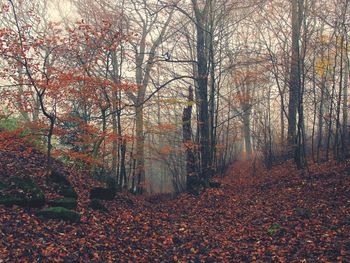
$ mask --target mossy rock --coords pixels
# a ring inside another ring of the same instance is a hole
[[[48,202],[49,204],[55,207],[63,207],[69,209],[76,209],[77,207],[77,200],[74,198],[62,198],[58,199],[52,200]]]
[[[11,206],[16,205],[24,207],[42,207],[45,203],[45,199],[43,198],[32,198],[20,197],[8,195],[5,195],[0,197],[0,204],[7,206]]]
[[[10,183],[9,187],[22,189],[24,191],[28,191],[26,192],[32,191],[37,189],[38,187],[33,181],[33,180],[27,177],[21,178],[23,177],[19,177],[15,176],[11,178],[10,179]]]
[[[117,188],[117,182],[115,178],[111,176],[106,176],[105,178],[105,182],[108,189],[114,189],[116,192]]]
[[[3,189],[6,192],[0,196],[0,204],[8,206],[17,205],[25,207],[42,207],[45,203],[45,196],[42,190],[29,178],[12,177],[10,181],[10,184]]]
[[[99,187],[94,187],[96,188],[91,189],[90,194],[90,199],[110,200],[113,200],[115,196],[116,192],[116,190],[115,189]]]
[[[66,221],[73,222],[77,223],[80,222],[81,215],[80,214],[76,212],[63,207],[49,207],[37,212],[37,214],[40,218],[41,217],[49,219],[54,219]]]
[[[78,194],[76,192],[73,187],[69,186],[63,186],[65,187],[60,187],[58,193],[67,198],[72,198],[76,199],[78,198]]]
[[[99,210],[104,212],[108,212],[108,209],[97,199],[92,199],[89,204],[89,207],[93,209],[94,210]]]
[[[5,206],[10,207],[14,205],[24,206],[25,202],[25,199],[13,196],[7,195],[5,195],[0,197],[0,204]]]
[[[220,188],[221,187],[221,183],[213,181],[210,181],[209,183],[209,187],[212,188]]]
[[[61,172],[57,170],[53,170],[51,173],[49,179],[58,184],[67,186],[71,186],[70,182],[69,181],[65,175]]]

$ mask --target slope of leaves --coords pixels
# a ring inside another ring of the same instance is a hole
[[[310,174],[301,174],[288,163],[279,166],[268,172],[263,170],[252,176],[249,162],[239,162],[232,166],[226,177],[221,179],[222,189],[209,189],[198,197],[184,194],[176,198],[146,197],[136,197],[121,193],[112,201],[103,201],[109,212],[94,211],[88,207],[88,189],[95,184],[88,176],[65,168],[72,183],[79,192],[79,204],[77,210],[83,216],[80,224],[40,219],[34,215],[37,210],[17,207],[9,208],[0,206],[0,262],[26,261],[75,262],[123,262],[127,261],[142,262],[252,262],[284,262],[299,261],[323,262],[350,261],[350,195],[349,162],[338,164],[330,162],[319,166],[310,166]],[[18,144],[13,144],[0,152],[2,163],[0,167],[0,178],[5,181],[8,176],[26,173],[32,175],[48,195],[56,195],[44,181],[43,155],[33,149],[29,155],[23,157],[15,152],[20,150]]]

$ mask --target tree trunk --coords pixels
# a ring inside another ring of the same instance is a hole
[[[141,195],[144,191],[145,173],[145,167],[144,146],[144,142],[145,140],[144,135],[143,114],[143,105],[135,107],[136,119],[136,171],[136,175],[137,179],[136,192]]]
[[[243,116],[242,114],[243,122],[243,127],[245,146],[245,150],[247,159],[249,159],[251,158],[252,150],[251,141],[251,137],[250,118],[250,112],[249,105],[243,107]]]
[[[348,152],[347,146],[348,140],[348,94],[349,66],[349,60],[347,56],[348,55],[345,55],[344,68],[344,81],[343,88],[343,105],[342,109],[343,113],[342,127],[343,125],[342,132],[342,144],[344,148],[344,155],[347,156]],[[346,40],[345,50],[348,50],[348,40]]]
[[[189,85],[188,105],[183,111],[182,121],[183,131],[183,142],[185,147],[186,163],[186,185],[187,191],[192,192],[195,190],[196,184],[198,179],[197,176],[195,166],[195,157],[193,152],[192,131],[191,121],[192,117],[192,104],[194,103],[193,96],[193,88]]]
[[[208,11],[210,1],[206,1],[205,6],[203,10],[199,10],[199,8],[196,0],[192,0],[193,5],[195,13],[196,21],[196,29],[197,33],[196,46],[197,56],[198,82],[198,95],[199,119],[198,127],[200,135],[201,172],[200,176],[203,184],[206,185],[208,184],[208,180],[210,176],[210,149],[209,126],[208,101],[208,54],[206,22]]]
[[[288,112],[289,110],[288,135],[288,144],[292,153],[295,151],[296,143],[296,131],[297,117],[298,101],[300,90],[300,72],[299,50],[300,28],[300,17],[299,0],[292,0],[292,47],[291,64],[289,86],[289,105]]]

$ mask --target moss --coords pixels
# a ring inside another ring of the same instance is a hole
[[[63,207],[49,207],[37,212],[37,214],[40,218],[41,217],[49,219],[54,219],[72,222],[76,222],[76,223],[80,222],[81,215],[78,213],[74,211],[67,209]]]
[[[49,202],[50,205],[57,207],[63,207],[69,209],[76,209],[77,205],[77,200],[74,198],[62,198],[60,199],[56,199]]]
[[[6,195],[0,197],[0,204],[7,206],[18,205],[18,206],[29,207],[40,207],[44,205],[45,203],[45,198],[43,197],[34,197],[28,198],[24,196]]]
[[[61,172],[57,170],[53,170],[51,173],[50,178],[52,181],[58,184],[67,186],[71,186],[70,182],[68,180],[65,175]]]
[[[15,176],[10,179],[10,186],[12,186],[16,188],[19,188],[25,191],[30,191],[38,187],[37,186],[30,178],[24,178]]]
[[[57,170],[53,170],[49,178],[49,180],[55,184],[55,187],[58,192],[58,193],[67,198],[72,198],[76,199],[78,198],[78,194],[77,193],[72,186],[70,182],[64,174],[56,169]]]
[[[4,205],[8,207],[10,207],[14,205],[17,205],[24,206],[25,202],[25,199],[13,196],[7,195],[5,195],[0,197],[0,204]]]
[[[10,185],[5,187],[4,189],[9,191],[1,196],[0,197],[0,204],[8,206],[17,205],[27,207],[39,207],[45,205],[45,196],[42,190],[29,178],[12,177],[10,181]]]
[[[90,199],[97,199],[106,200],[110,200],[114,199],[116,192],[116,190],[114,189],[98,187],[91,189],[90,194]]]
[[[63,196],[68,198],[72,198],[76,199],[78,198],[78,194],[76,192],[73,187],[69,186],[63,186],[65,187],[60,187],[58,192]]]
[[[108,212],[108,209],[101,203],[100,202],[98,199],[92,199],[89,204],[89,207],[93,209],[94,210],[99,210],[104,212]]]

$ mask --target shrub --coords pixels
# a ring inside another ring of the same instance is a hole
[[[0,128],[6,130],[12,131],[17,129],[19,128],[19,124],[17,124],[21,121],[17,118],[3,118],[5,119],[0,119]]]

